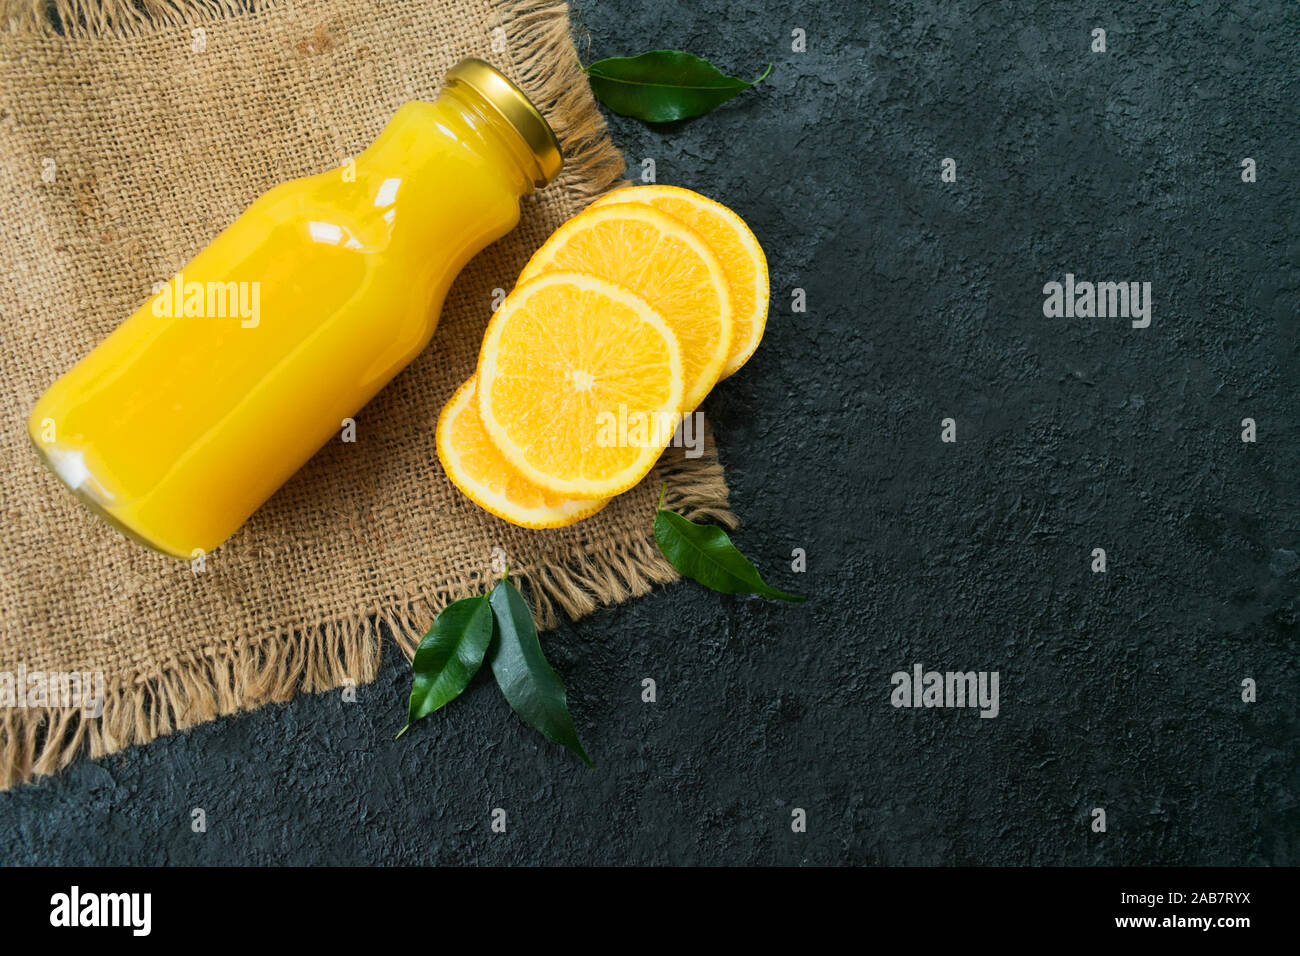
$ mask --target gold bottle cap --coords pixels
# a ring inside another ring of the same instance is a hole
[[[557,137],[541,113],[520,89],[495,68],[481,59],[470,57],[462,60],[449,70],[446,76],[447,85],[462,84],[474,90],[516,130],[535,156],[541,176],[535,184],[540,188],[552,181],[562,168],[563,159]]]

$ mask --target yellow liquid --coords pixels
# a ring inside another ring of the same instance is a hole
[[[512,143],[497,121],[449,90],[434,103],[411,102],[401,107],[373,145],[348,166],[285,184],[268,191],[90,354],[45,392],[29,418],[29,435],[54,471],[86,501],[118,527],[157,550],[185,558],[216,548],[430,341],[447,287],[470,257],[516,225],[520,196],[532,187]]]

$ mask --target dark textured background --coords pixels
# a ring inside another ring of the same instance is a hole
[[[0,861],[7,863],[675,863],[1294,864],[1300,862],[1297,642],[1297,312],[1297,8],[1293,3],[1175,4],[831,3],[719,0],[686,3],[578,0],[592,58],[672,45],[705,55],[740,76],[776,66],[762,87],[704,119],[659,130],[614,117],[611,130],[633,165],[654,157],[660,181],[694,187],[731,205],[750,221],[770,256],[774,311],[758,355],[706,401],[743,525],[737,540],[775,583],[809,593],[804,607],[726,598],[683,583],[552,633],[545,646],[564,681],[595,772],[519,724],[485,674],[458,703],[394,745],[408,689],[408,666],[391,648],[379,680],[346,705],[335,692],[221,721],[0,796]],[[1002,715],[891,709],[889,675],[919,662],[939,670],[1000,670]],[[1044,319],[1041,286],[1070,270],[1082,279],[1152,281],[1155,316],[1145,331],[1118,319]],[[957,419],[959,443],[939,443],[940,419]],[[1089,573],[1091,548],[1107,549],[1109,573]],[[1089,53],[1090,29],[1107,29],[1108,53]],[[808,313],[790,314],[791,288],[807,289]],[[509,811],[508,833],[490,833],[491,808]],[[1109,832],[1091,833],[1088,812],[1105,806]],[[1258,420],[1258,444],[1240,442],[1241,418]],[[807,809],[808,833],[791,833],[790,808]],[[939,182],[941,158],[957,160],[958,183]],[[1258,703],[1241,703],[1241,678],[1259,681]],[[640,681],[657,680],[660,702],[641,704]],[[1256,158],[1259,182],[1241,183],[1239,161]],[[808,31],[808,53],[789,52],[794,27]],[[807,574],[790,573],[794,547],[808,550]],[[208,833],[190,831],[191,808],[206,809]]]

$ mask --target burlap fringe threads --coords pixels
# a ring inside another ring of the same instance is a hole
[[[61,770],[83,754],[95,759],[224,716],[290,700],[299,692],[317,693],[335,689],[350,681],[365,685],[376,678],[382,653],[379,624],[385,626],[408,660],[441,607],[467,594],[447,592],[401,604],[372,609],[352,620],[277,632],[225,646],[214,655],[174,661],[171,668],[149,678],[130,683],[106,684],[101,717],[88,717],[77,708],[7,708],[0,719],[0,790]],[[530,570],[512,569],[512,578],[523,583],[541,628],[554,626],[560,613],[575,621],[599,608],[646,594],[655,586],[680,578],[649,537],[625,540],[596,554]],[[674,458],[661,471],[669,486],[664,505],[697,520],[713,520],[734,528],[736,521],[725,507],[726,493],[721,466],[691,470],[687,481],[680,473],[681,458]],[[396,719],[400,719],[400,701],[394,703]]]

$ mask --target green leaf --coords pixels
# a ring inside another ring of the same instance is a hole
[[[444,706],[462,693],[479,669],[490,644],[493,633],[493,614],[486,595],[459,600],[448,605],[437,617],[418,647],[412,663],[413,680],[408,709],[408,723],[397,736],[401,736],[413,723]]]
[[[488,658],[494,677],[510,705],[522,719],[549,739],[571,750],[590,767],[594,766],[581,744],[568,709],[565,687],[544,657],[533,618],[525,599],[508,579],[502,579],[490,594],[490,602],[496,625],[496,634]]]
[[[658,508],[654,522],[655,538],[662,552],[679,572],[716,591],[729,594],[748,593],[791,602],[804,602],[806,598],[781,591],[766,584],[752,564],[734,545],[726,533],[720,527],[694,523],[676,513]]]
[[[614,57],[595,61],[585,68],[596,97],[614,112],[654,123],[687,119],[705,114],[764,79],[771,70],[771,64],[757,80],[751,82],[728,76],[704,59],[685,52],[673,50],[654,50],[632,57]]]

